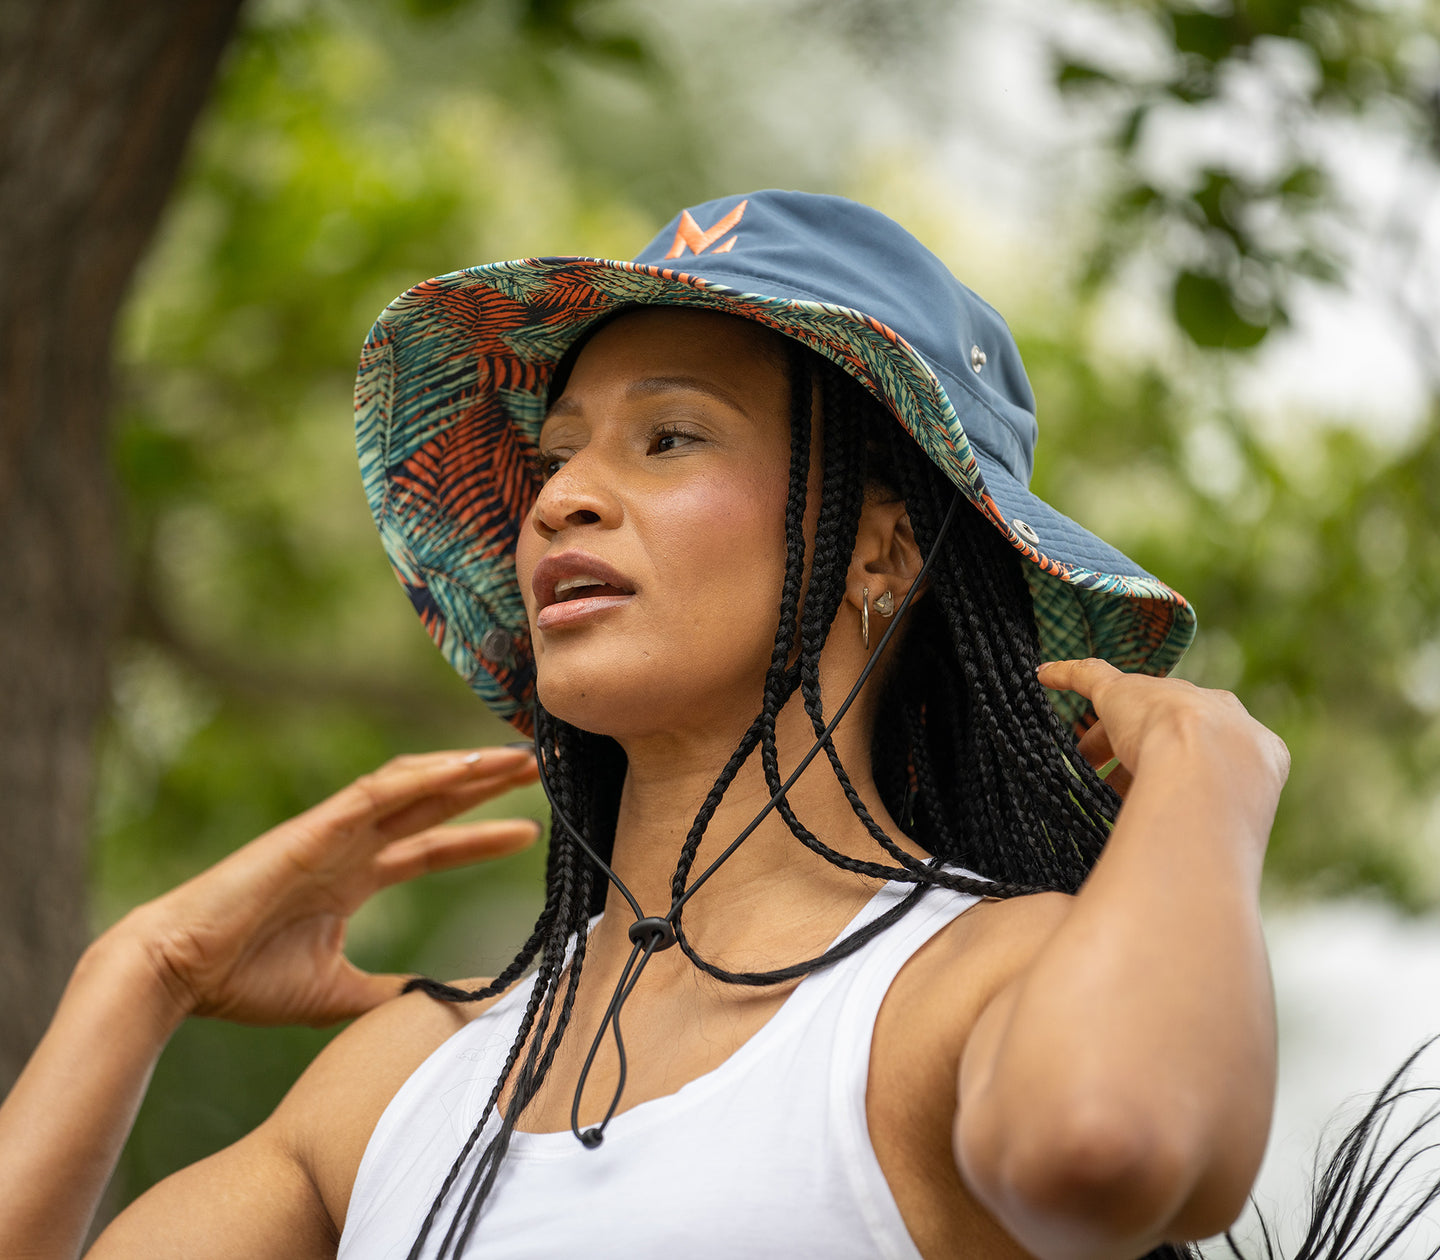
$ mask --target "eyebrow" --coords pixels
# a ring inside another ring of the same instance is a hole
[[[675,392],[697,393],[711,398],[748,417],[749,413],[734,396],[723,389],[700,378],[683,375],[644,377],[631,382],[625,389],[626,398],[649,397]],[[579,403],[563,396],[547,412],[546,418],[574,414],[580,410]]]

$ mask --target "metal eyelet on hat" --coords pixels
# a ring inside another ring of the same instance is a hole
[[[496,627],[487,631],[480,641],[479,649],[481,657],[494,664],[506,663],[511,656],[513,648],[512,636],[503,629]]]
[[[1020,518],[1016,517],[1011,520],[1010,524],[1015,533],[1031,545],[1038,547],[1040,543],[1039,536],[1032,526]]]
[[[977,345],[972,345],[970,356],[971,368],[978,374],[987,361],[987,357],[984,351]]]

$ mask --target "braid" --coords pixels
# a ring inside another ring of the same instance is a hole
[[[873,740],[877,748],[891,741],[907,749],[916,773],[917,840],[930,850],[1004,882],[1074,892],[1098,857],[1120,802],[1084,759],[1034,674],[1040,658],[1038,635],[1020,560],[979,512],[961,513],[932,569],[932,607],[915,618],[905,642],[905,666],[895,672],[882,704]],[[893,473],[922,551],[930,552],[953,488],[900,427],[891,422],[886,434]],[[945,791],[936,768],[944,767],[956,791]]]
[[[827,418],[827,493],[835,502],[834,535],[826,534],[823,512],[815,549],[817,559],[811,581],[811,599],[802,636],[802,692],[804,704],[818,738],[826,726],[819,669],[819,657],[845,592],[849,553],[856,535],[866,487],[863,462],[865,457],[864,396],[832,364],[822,366],[824,413]],[[879,846],[902,866],[902,871],[888,870],[886,878],[933,882],[933,871],[899,847],[875,821],[851,781],[830,738],[824,739],[824,750],[850,807]],[[846,562],[821,566],[820,557],[843,556]]]

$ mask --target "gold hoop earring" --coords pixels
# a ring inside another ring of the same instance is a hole
[[[875,611],[887,619],[894,614],[895,607],[894,599],[891,592],[887,590],[881,593],[874,602]]]
[[[862,589],[861,631],[864,648],[868,651],[870,646],[869,618],[870,608],[870,601],[868,587]]]

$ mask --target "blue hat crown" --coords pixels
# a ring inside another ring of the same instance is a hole
[[[904,338],[932,370],[957,406],[968,393],[980,406],[966,408],[966,431],[971,441],[1024,485],[1030,481],[1037,435],[1034,397],[1010,329],[997,311],[953,276],[946,264],[905,229],[884,214],[843,197],[782,190],[765,190],[744,196],[722,197],[682,211],[635,257],[635,263],[673,269],[746,292],[822,303],[861,312]]]

